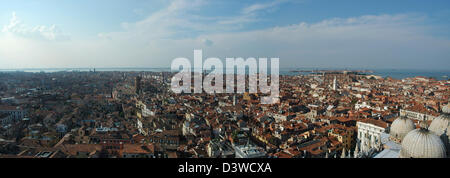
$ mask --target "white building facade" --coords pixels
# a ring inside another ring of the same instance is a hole
[[[405,110],[401,109],[400,112],[400,116],[404,116],[411,119],[421,121],[423,121],[433,120],[437,117],[430,115],[421,113],[413,111]]]
[[[358,121],[357,124],[358,131],[357,140],[359,145],[362,152],[367,152],[371,149],[380,149],[381,147],[381,137],[382,133],[384,133],[386,129],[386,127],[384,127],[370,123]]]

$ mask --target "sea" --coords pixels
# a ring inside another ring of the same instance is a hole
[[[371,75],[375,75],[385,77],[389,77],[397,79],[401,79],[415,77],[419,76],[424,77],[433,78],[439,80],[449,80],[450,73],[450,69],[446,70],[413,69],[345,69],[335,68],[337,69],[329,68],[279,68],[279,75],[290,75],[307,74],[311,72],[306,72],[304,71],[321,70],[344,70],[353,71],[357,70],[362,71],[368,71],[364,74]],[[58,72],[74,72],[72,71],[85,72],[94,71],[94,68],[28,68],[26,69],[0,69],[0,72],[25,72],[38,73],[43,72],[47,73]],[[133,71],[138,72],[142,71],[153,72],[176,72],[178,71],[173,71],[169,68],[95,68],[95,71],[116,71],[131,72]],[[270,74],[270,68],[269,71]]]

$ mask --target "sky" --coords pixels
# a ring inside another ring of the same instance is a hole
[[[0,69],[47,68],[101,68],[122,67],[169,68],[173,59],[183,57],[193,60],[193,49],[202,49],[204,58],[215,57],[222,59],[229,57],[267,57],[279,57],[280,67],[311,68],[406,69],[446,70],[450,69],[450,0],[426,0],[328,0],[76,0],[18,0],[16,1],[0,1]]]

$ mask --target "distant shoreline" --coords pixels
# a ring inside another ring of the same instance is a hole
[[[444,69],[440,70],[430,69],[432,70],[422,69],[346,69],[338,68],[334,69],[330,68],[280,68],[280,75],[296,75],[304,73],[308,73],[312,71],[362,71],[368,71],[367,75],[374,75],[384,77],[390,77],[396,79],[400,79],[416,77],[421,77],[434,78],[438,80],[448,80],[450,75],[450,70],[446,70]],[[23,72],[38,73],[43,72],[47,73],[62,72],[87,72],[92,71],[105,72],[110,72],[114,71],[119,72],[172,72],[170,68],[152,68],[124,67],[122,68],[34,68],[12,69],[0,69],[0,72]]]

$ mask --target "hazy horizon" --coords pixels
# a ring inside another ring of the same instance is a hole
[[[362,68],[354,67],[356,68],[330,67],[281,67],[278,69],[293,70],[345,70],[407,70],[428,71],[441,71],[450,72],[450,68],[434,69],[412,68],[391,68],[387,67],[383,68]],[[166,69],[170,70],[172,68],[168,67],[54,67],[50,68],[0,68],[0,72],[2,70],[35,70],[42,69],[46,70],[53,69]],[[267,67],[270,69],[270,66]]]

